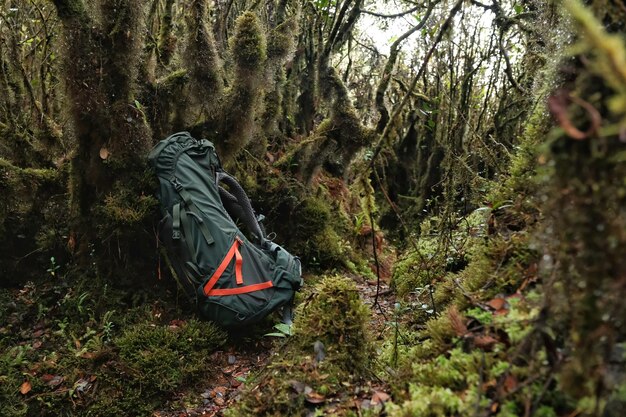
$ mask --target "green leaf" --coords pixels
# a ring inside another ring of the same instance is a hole
[[[517,4],[515,5],[514,6],[514,10],[516,14],[521,14],[523,11],[524,10],[522,5],[518,4]]]
[[[281,337],[283,338],[287,337],[287,335],[283,333],[278,333],[274,332],[272,333],[268,333],[263,336]]]
[[[291,330],[291,325],[290,325],[283,323],[279,323],[275,325],[274,324],[274,328],[278,330],[280,332],[286,335],[292,335]]]

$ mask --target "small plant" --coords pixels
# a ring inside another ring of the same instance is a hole
[[[278,323],[273,326],[273,328],[277,330],[277,332],[271,332],[264,335],[264,336],[268,336],[285,338],[289,336],[292,336],[292,327],[290,324],[282,323]]]
[[[107,342],[111,340],[113,333],[114,324],[111,318],[115,311],[116,310],[110,310],[105,313],[101,321],[102,323],[102,332],[104,340]]]
[[[50,266],[47,270],[47,272],[52,276],[50,277],[56,278],[57,275],[57,271],[60,267],[61,266],[57,264],[54,256],[53,255],[50,259]]]

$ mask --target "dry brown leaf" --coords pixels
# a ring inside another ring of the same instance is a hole
[[[110,155],[109,150],[104,147],[102,147],[99,152],[99,155],[102,160],[107,160]]]
[[[482,349],[491,349],[498,341],[498,340],[491,336],[487,335],[478,335],[473,338],[473,339],[475,346]]]
[[[19,390],[22,395],[25,395],[31,391],[32,387],[29,381],[26,381],[22,383]]]
[[[326,400],[324,396],[314,391],[311,392],[305,395],[305,400],[310,403],[313,404],[318,404],[322,403]]]
[[[375,405],[377,404],[381,404],[387,402],[391,397],[387,393],[380,391],[375,391],[371,399],[371,404]]]

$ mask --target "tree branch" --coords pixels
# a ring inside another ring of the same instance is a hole
[[[380,115],[377,125],[377,132],[382,132],[389,121],[389,113],[385,105],[384,97],[391,80],[391,75],[396,63],[401,43],[414,33],[423,28],[430,16],[434,7],[439,1],[430,2],[423,18],[418,24],[403,34],[393,42],[390,48],[390,54],[382,74],[381,79],[376,91],[375,101],[377,109]]]
[[[411,9],[393,14],[384,14],[376,12],[366,10],[362,10],[360,11],[364,14],[370,15],[381,18],[396,18],[404,16],[408,14],[410,14],[418,10],[422,7],[424,6],[421,5],[417,5]]]
[[[369,164],[367,168],[367,172],[371,171],[375,163],[394,124],[395,119],[397,118],[404,107],[408,102],[417,83],[424,73],[427,65],[435,49],[451,25],[454,17],[462,7],[464,0],[458,0],[452,8],[448,17],[441,26],[438,34],[426,55],[417,73],[411,83],[407,92],[398,106],[394,110],[389,120],[381,134],[378,142],[373,152]]]

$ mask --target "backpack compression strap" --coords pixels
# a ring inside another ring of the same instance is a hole
[[[242,271],[243,259],[239,249],[243,241],[237,236],[229,251],[223,259],[220,264],[207,283],[203,287],[204,294],[207,296],[222,296],[242,294],[261,290],[273,287],[272,281],[266,281],[258,284],[248,285],[244,286]],[[235,277],[238,287],[232,288],[214,289],[215,285],[231,262],[235,257]]]

